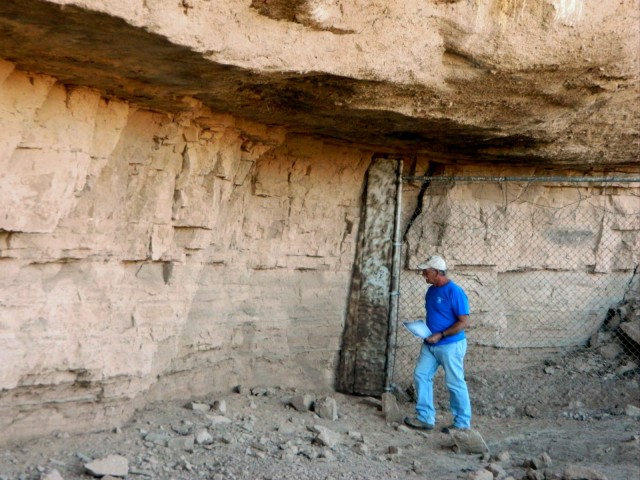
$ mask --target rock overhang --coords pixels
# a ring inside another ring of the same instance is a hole
[[[178,42],[163,35],[163,24],[123,18],[85,6],[38,0],[7,0],[0,5],[0,56],[26,70],[48,74],[65,84],[89,87],[149,109],[175,114],[205,109],[229,114],[269,125],[283,126],[290,132],[326,137],[387,153],[406,155],[425,155],[444,163],[528,165],[623,171],[635,171],[640,161],[640,115],[636,107],[638,98],[638,55],[617,57],[602,53],[599,58],[579,59],[572,63],[502,67],[450,37],[442,43],[441,82],[418,81],[413,83],[376,78],[376,74],[313,70],[309,64],[301,64],[302,70],[286,70],[296,65],[284,65],[282,70],[248,68],[246,60],[225,64],[205,46]],[[634,41],[633,32],[627,32],[628,39],[617,40],[625,45]],[[592,32],[594,37],[604,33]]]

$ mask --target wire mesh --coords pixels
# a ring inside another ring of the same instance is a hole
[[[425,319],[424,296],[428,286],[416,266],[432,254],[442,255],[448,262],[448,276],[467,292],[471,308],[471,325],[467,331],[468,347],[466,366],[467,372],[507,371],[550,362],[555,358],[580,355],[589,350],[605,356],[611,370],[626,365],[637,372],[640,355],[640,294],[638,290],[638,265],[640,261],[640,193],[638,188],[602,187],[499,181],[488,184],[470,181],[431,184],[424,192],[419,211],[405,231],[402,248],[397,331],[392,384],[396,389],[411,390],[413,370],[422,343],[401,325],[401,321]]]

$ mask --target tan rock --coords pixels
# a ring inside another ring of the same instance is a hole
[[[510,162],[529,158],[555,166],[597,169],[608,163],[629,172],[637,165],[635,93],[638,59],[634,2],[469,2],[333,1],[275,2],[292,7],[281,11],[266,2],[189,1],[140,3],[123,0],[84,0],[67,9],[68,0],[51,0],[33,9],[2,5],[0,27],[11,33],[0,38],[0,59],[0,328],[0,387],[10,398],[20,388],[22,403],[3,404],[0,427],[8,438],[105,428],[125,419],[144,401],[207,395],[241,382],[252,385],[262,382],[305,388],[334,385],[359,226],[363,178],[375,150],[410,152],[416,172],[431,162],[461,162],[460,173],[512,173]],[[582,189],[520,185],[510,192],[522,200],[510,206],[512,214],[534,219],[529,229],[502,229],[498,222],[504,191],[498,186],[456,186],[441,195],[442,205],[463,205],[472,215],[452,211],[437,218],[418,218],[425,231],[408,256],[412,266],[429,247],[442,246],[456,264],[472,268],[478,297],[477,334],[486,348],[505,347],[511,317],[487,309],[487,292],[499,291],[523,304],[530,290],[545,291],[519,273],[542,268],[555,272],[553,285],[572,284],[591,291],[585,264],[612,278],[611,292],[620,292],[629,280],[629,265],[637,264],[638,224],[626,215],[637,210],[637,186],[621,185],[600,204],[586,205]],[[487,233],[487,245],[473,255],[466,238],[454,238],[436,226],[465,221]],[[536,235],[542,248],[521,255],[516,245],[505,255],[495,255],[492,242],[502,233],[519,240]],[[568,198],[591,220],[555,222],[542,212]],[[569,335],[562,331],[545,340],[525,334],[512,347],[563,348]],[[610,249],[592,242],[605,224],[594,214],[606,207],[612,210],[608,220],[619,236]],[[570,341],[592,332],[603,312],[594,310]],[[584,318],[586,307],[571,297],[567,323]],[[504,167],[473,166],[477,157],[499,160]],[[547,259],[551,248],[562,248],[568,262]],[[55,413],[39,407],[44,401],[57,405]],[[549,296],[542,295],[536,306],[544,310]],[[524,313],[517,323],[528,326],[532,319]]]
[[[109,475],[116,477],[126,477],[129,471],[128,461],[125,457],[118,455],[108,455],[107,457],[95,460],[84,465],[88,472],[92,475],[98,477],[102,477]]]
[[[640,347],[640,320],[636,320],[629,322],[624,322],[620,324],[620,329],[626,334]]]

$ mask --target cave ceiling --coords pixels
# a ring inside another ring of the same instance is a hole
[[[423,83],[399,82],[329,73],[314,69],[269,71],[214,61],[208,53],[173,42],[164,36],[128,22],[119,17],[71,5],[64,5],[38,0],[4,0],[0,5],[0,56],[26,71],[50,75],[66,85],[89,87],[148,109],[176,114],[193,110],[195,105],[262,123],[286,127],[289,132],[325,137],[387,153],[405,155],[426,155],[443,162],[528,165],[637,173],[639,162],[639,130],[637,57],[622,65],[577,64],[504,69],[470,56],[453,45],[445,45],[442,56],[447,73],[440,88]]]

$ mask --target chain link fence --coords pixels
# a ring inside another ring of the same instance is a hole
[[[415,362],[422,343],[402,326],[403,321],[425,319],[424,297],[427,286],[416,266],[432,254],[442,255],[448,261],[449,277],[467,292],[471,309],[471,327],[467,330],[468,346],[465,368],[472,378],[508,375],[531,368],[548,372],[570,362],[573,370],[602,379],[613,376],[638,375],[640,360],[640,301],[638,265],[640,261],[640,188],[631,184],[579,185],[563,182],[448,180],[438,182],[435,177],[422,191],[420,204],[404,234],[401,257],[399,297],[392,385],[396,391],[411,392]]]

